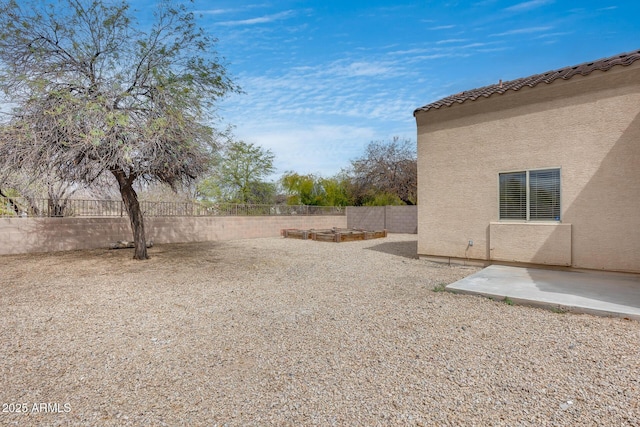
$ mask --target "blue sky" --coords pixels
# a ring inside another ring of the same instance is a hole
[[[457,92],[597,59],[640,48],[640,1],[574,1],[552,0],[506,1],[498,0],[458,1],[352,0],[195,1],[195,9],[201,13],[200,25],[218,38],[218,53],[226,59],[229,72],[246,93],[228,97],[219,106],[226,123],[234,124],[236,137],[272,150],[276,156],[277,178],[287,170],[331,176],[349,164],[349,160],[359,156],[370,141],[390,139],[395,136],[416,140],[416,127],[412,113],[415,108]]]

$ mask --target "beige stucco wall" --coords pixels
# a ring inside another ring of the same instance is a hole
[[[489,256],[491,261],[524,262],[538,264],[571,266],[571,225],[563,223],[509,223],[491,222],[489,229]],[[544,251],[539,249],[545,247]]]
[[[418,137],[418,191],[421,202],[418,208],[418,251],[419,255],[481,260],[511,260],[516,262],[564,265],[579,268],[640,272],[640,62],[627,67],[615,67],[606,72],[596,71],[589,75],[523,89],[416,114]],[[498,172],[553,167],[561,167],[561,210],[563,227],[542,228],[498,221]],[[467,246],[471,238],[475,245]]]
[[[128,218],[0,218],[0,255],[23,253],[56,251],[82,249],[105,248],[114,242],[121,240],[131,240],[132,236]],[[298,228],[302,229],[319,228],[346,227],[346,215],[338,216],[287,216],[179,217],[152,217],[145,219],[145,230],[148,238],[153,239],[154,243],[171,243],[205,241],[216,241],[279,236],[282,228]]]

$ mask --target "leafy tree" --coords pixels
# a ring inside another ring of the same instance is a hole
[[[4,0],[0,4],[0,87],[6,104],[16,106],[0,129],[0,167],[27,170],[36,175],[49,168],[69,183],[90,183],[106,172],[116,180],[130,219],[135,245],[134,259],[147,259],[143,217],[134,186],[137,181],[160,182],[173,186],[192,180],[206,170],[215,141],[212,131],[205,123],[212,119],[215,101],[237,88],[229,78],[214,49],[216,41],[196,26],[194,15],[184,6],[162,0],[154,10],[154,20],[148,31],[139,30],[126,1],[64,0],[53,2]]]
[[[303,175],[293,172],[288,172],[283,175],[280,182],[282,187],[287,194],[287,204],[292,205],[339,206],[345,206],[349,204],[349,200],[345,183],[344,177],[339,176],[328,178],[324,178],[311,174]]]
[[[349,205],[349,196],[347,190],[347,183],[345,182],[346,178],[338,175],[330,178],[320,178],[320,184],[324,192],[324,201],[323,205],[330,206],[345,206]]]
[[[397,195],[389,193],[379,193],[374,195],[365,202],[363,206],[389,206],[406,205]]]
[[[267,182],[261,181],[251,183],[249,190],[249,195],[248,202],[255,204],[271,204],[275,203],[277,190],[276,183],[272,182]]]
[[[237,141],[227,145],[218,161],[218,166],[215,172],[200,183],[199,188],[200,193],[205,197],[235,203],[271,203],[275,195],[275,185],[262,181],[268,176],[273,173],[275,169],[273,165],[274,155],[271,151],[251,143],[247,143],[243,141]]]
[[[377,141],[369,143],[363,156],[352,161],[347,173],[350,177],[348,189],[353,205],[361,205],[373,201],[378,195],[395,195],[405,204],[417,204],[417,158],[415,148],[415,143],[409,140],[401,140],[396,137],[388,142]]]
[[[222,191],[218,181],[215,177],[211,176],[207,176],[198,182],[196,187],[195,196],[194,198],[201,202],[206,202],[204,203],[222,201],[223,199]]]
[[[281,179],[281,184],[287,195],[287,204],[292,205],[324,205],[324,196],[322,187],[319,185],[318,180],[313,174],[302,175],[294,172],[286,172]]]

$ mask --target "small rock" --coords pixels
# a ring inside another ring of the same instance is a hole
[[[562,410],[566,410],[574,403],[570,400],[568,400],[568,401],[561,404],[560,405],[560,409]]]

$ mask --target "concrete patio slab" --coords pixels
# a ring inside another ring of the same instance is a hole
[[[628,318],[640,321],[640,276],[607,273],[562,271],[494,265],[447,286],[447,290],[451,292],[481,295],[495,299],[503,299],[507,297],[516,304],[537,306],[566,311]]]

